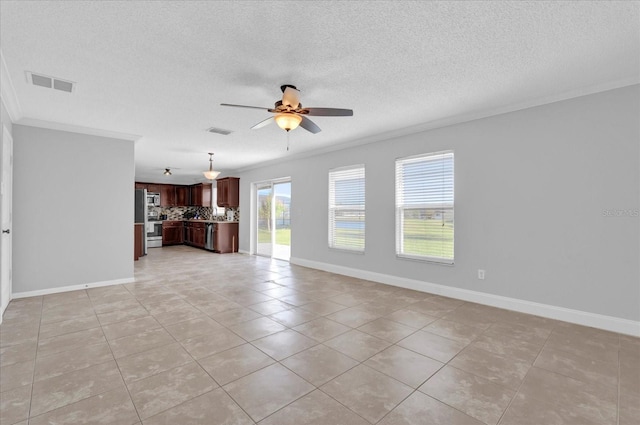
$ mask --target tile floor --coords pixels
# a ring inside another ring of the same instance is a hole
[[[309,269],[259,257],[240,255],[217,255],[183,246],[150,250],[150,255],[136,263],[136,283],[15,300],[10,303],[0,329],[0,421],[3,425],[78,424],[166,425],[173,424],[349,425],[370,424],[522,425],[531,424],[622,425],[640,423],[640,339]]]

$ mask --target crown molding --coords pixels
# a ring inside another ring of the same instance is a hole
[[[69,124],[53,122],[43,120],[28,118],[23,118],[13,124],[63,131],[97,136],[131,141],[135,142],[143,136],[133,134],[123,133],[108,130],[85,127]]]
[[[20,105],[17,97],[13,83],[9,74],[7,66],[1,48],[0,51],[0,95],[3,103],[12,122],[13,123],[17,122],[22,116]]]

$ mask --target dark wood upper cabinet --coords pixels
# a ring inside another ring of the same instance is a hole
[[[147,191],[151,193],[161,193],[162,187],[164,185],[158,184],[148,184],[147,187]]]
[[[208,183],[202,183],[190,187],[191,191],[191,199],[190,206],[196,206],[211,207],[211,203],[212,185]]]
[[[144,183],[141,183],[135,182],[134,188],[137,189],[148,189],[148,184]]]
[[[226,177],[217,180],[217,205],[221,207],[230,208],[235,208],[239,207],[239,178],[235,177]]]
[[[175,186],[175,202],[176,206],[187,206],[190,204],[189,199],[190,191],[188,186]]]
[[[161,206],[165,207],[176,206],[176,193],[174,185],[161,185],[160,190],[161,188],[160,195],[160,200]]]

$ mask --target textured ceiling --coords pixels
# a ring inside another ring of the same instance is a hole
[[[422,126],[476,117],[569,96],[639,82],[639,2],[521,2],[316,1],[312,2],[266,1],[160,2],[72,1],[0,1],[0,46],[19,106],[18,122],[42,125],[46,122],[69,128],[80,127],[141,136],[136,143],[136,176],[138,180],[186,183],[203,180],[200,172],[208,167],[208,152],[215,152],[214,167],[229,172],[269,161],[371,140]],[[221,107],[220,102],[271,107],[282,95],[278,86],[287,82],[300,88],[303,106],[353,108],[354,117],[313,117],[323,131],[315,136],[299,128],[291,133],[291,151],[286,152],[287,135],[274,124],[255,131],[249,128],[270,115],[265,111]],[[26,84],[25,70],[77,82],[73,95]],[[234,131],[229,137],[205,132],[211,125]],[[177,168],[169,179],[161,174],[165,167]]]

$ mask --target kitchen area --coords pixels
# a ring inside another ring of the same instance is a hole
[[[238,252],[239,193],[239,177],[226,177],[215,180],[215,185],[211,183],[202,183],[190,185],[181,185],[135,182],[135,189],[134,260],[148,253],[150,249],[183,244],[220,254]]]

